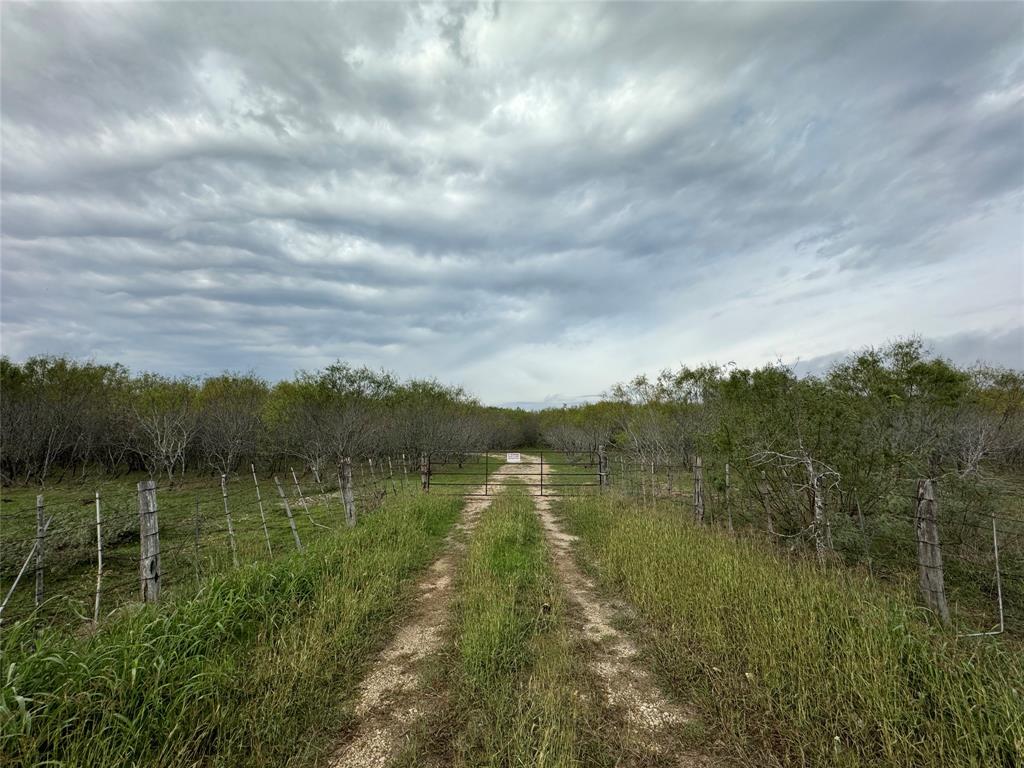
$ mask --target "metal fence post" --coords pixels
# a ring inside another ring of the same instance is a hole
[[[45,536],[44,513],[45,508],[43,495],[36,495],[36,525],[35,570],[35,604],[37,608],[42,604],[44,593],[44,556]]]

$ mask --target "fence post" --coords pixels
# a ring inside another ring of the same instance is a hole
[[[201,535],[200,524],[200,500],[198,491],[195,496],[194,525],[194,574],[197,588],[200,581],[200,576],[199,565],[201,556],[200,553],[200,539]]]
[[[424,452],[420,456],[421,491],[428,492],[430,484],[430,463],[428,454]]]
[[[643,469],[643,461],[641,457],[636,464],[636,471],[639,475],[643,506],[646,508],[647,503],[646,475]]]
[[[251,463],[251,469],[255,487],[258,506],[269,554],[272,558],[273,555],[266,518],[254,465],[254,463]],[[323,492],[318,473],[317,475],[317,482],[321,489],[321,493]]]
[[[298,550],[302,551],[302,546],[289,503],[279,480],[275,475],[273,479],[280,497],[282,499],[293,536]]]
[[[693,466],[694,488],[694,514],[695,520],[699,523],[703,523],[705,515],[704,493],[703,486],[703,464],[701,456],[695,456]]]
[[[394,472],[392,460],[390,454],[387,458],[388,466],[388,478],[391,484],[393,494],[398,495],[397,486],[394,477]]]
[[[141,597],[144,602],[157,602],[160,596],[161,572],[158,513],[155,481],[151,479],[137,483],[139,506],[140,538],[140,581]]]
[[[730,464],[726,461],[724,469],[724,504],[726,509],[728,529],[730,533],[734,533],[734,527],[729,495],[730,487]]]
[[[226,518],[233,561],[233,566],[238,567],[239,563],[232,518],[229,509],[226,487],[226,474],[221,474],[221,482],[223,505]]]
[[[354,527],[357,521],[356,506],[355,508],[354,498],[351,457],[345,457],[342,462],[341,471],[341,477],[346,518],[346,527]]]
[[[937,613],[944,624],[949,624],[950,618],[944,590],[944,576],[937,515],[937,504],[934,494],[933,484],[930,478],[918,481],[915,519],[918,544],[919,583],[927,607]]]
[[[656,500],[657,479],[656,476],[656,463],[653,457],[650,464],[651,477],[652,510],[657,511]]]
[[[608,486],[607,457],[604,445],[599,445],[597,450],[598,462],[598,475],[599,487],[602,492]]]
[[[103,570],[103,554],[101,520],[101,507],[99,491],[95,491],[95,498],[96,538],[97,548],[97,573],[95,593],[93,623],[98,624],[101,595],[101,590]]]
[[[44,591],[44,554],[45,536],[44,513],[45,508],[43,495],[36,495],[36,531],[35,564],[35,606],[39,607],[43,601]]]

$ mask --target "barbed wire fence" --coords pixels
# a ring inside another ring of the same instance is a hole
[[[651,511],[671,511],[690,516],[697,522],[738,535],[754,534],[769,539],[792,556],[810,557],[821,543],[818,555],[824,566],[861,567],[870,576],[917,591],[923,604],[947,625],[954,619],[961,637],[977,637],[1024,631],[1024,616],[1019,615],[1024,592],[1024,485],[990,477],[984,484],[985,498],[955,492],[945,480],[903,479],[885,496],[896,507],[864,509],[856,488],[845,489],[820,472],[817,484],[801,468],[752,471],[750,464],[739,470],[727,462],[709,462],[698,456],[652,458],[627,451],[600,447],[568,455],[567,462],[593,469],[603,490],[624,494]]]
[[[357,516],[377,511],[388,495],[396,496],[420,486],[410,482],[410,460],[405,456],[377,455],[345,460],[336,468],[292,468],[262,477],[252,465],[231,474],[169,483],[147,479],[134,484],[109,485],[93,492],[51,489],[37,496],[34,504],[0,510],[0,574],[8,585],[0,596],[0,624],[32,616],[45,620],[79,620],[94,625],[129,604],[159,601],[167,591],[199,587],[205,577],[289,552],[303,550],[317,534],[355,525]]]

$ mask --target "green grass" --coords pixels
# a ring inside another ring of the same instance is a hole
[[[5,675],[0,702],[0,752],[6,764],[88,766],[264,766],[305,765],[322,756],[346,726],[346,709],[371,653],[381,646],[408,596],[408,583],[436,554],[461,505],[458,499],[403,495],[389,498],[378,513],[365,517],[355,529],[331,532],[310,540],[308,551],[250,565],[206,581],[198,593],[154,606],[128,606],[91,636],[79,637],[52,628],[37,631],[27,621],[6,627],[0,637],[0,663]]]
[[[136,483],[147,478],[142,473],[129,476],[93,478],[87,481],[70,480],[44,489],[29,487],[4,487],[0,509],[0,581],[7,590],[25,559],[35,535],[35,494],[43,494],[46,516],[53,518],[45,539],[44,583],[46,600],[34,616],[39,623],[72,626],[92,617],[96,572],[95,492],[100,492],[104,547],[102,615],[139,599],[138,564],[138,498]],[[193,592],[201,578],[230,570],[233,563],[219,476],[191,475],[170,486],[160,480],[157,491],[163,591],[169,595]],[[228,478],[226,489],[240,563],[264,561],[296,549],[284,507],[271,476],[259,476],[260,490],[272,552],[268,550],[252,475],[243,473]],[[344,523],[337,478],[323,477],[323,487],[309,474],[298,476],[307,508],[303,508],[289,470],[276,473],[289,502],[301,542],[309,542],[325,533],[323,526],[339,529]],[[378,474],[375,483],[364,463],[354,469],[358,509],[361,513],[377,507],[381,490],[403,492],[401,477],[386,485]],[[33,573],[31,564],[4,612],[4,623],[33,613]],[[406,492],[414,492],[410,481]]]
[[[398,765],[416,766],[432,760],[445,765],[500,767],[609,765],[592,730],[599,725],[592,709],[595,697],[582,694],[588,685],[578,657],[573,654],[566,624],[565,607],[549,565],[541,528],[529,497],[521,488],[512,488],[501,493],[483,514],[458,577],[450,651],[432,686],[447,689],[446,704],[425,723],[416,742],[403,753]]]
[[[635,606],[638,616],[636,631],[661,678],[682,696],[693,697],[715,718],[723,735],[752,765],[905,766],[909,768],[1017,765],[1024,747],[1024,660],[1012,647],[994,640],[960,640],[924,622],[921,611],[899,594],[847,570],[821,571],[801,558],[792,558],[759,540],[730,537],[692,524],[675,510],[652,511],[614,492],[605,495],[568,498],[557,507],[581,541],[583,558],[606,589],[622,595]]]

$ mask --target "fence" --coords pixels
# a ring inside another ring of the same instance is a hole
[[[302,550],[317,533],[356,524],[356,515],[375,510],[386,496],[412,489],[408,459],[379,456],[345,461],[329,475],[316,470],[289,470],[260,478],[251,465],[247,473],[166,484],[149,479],[130,484],[113,484],[87,494],[50,491],[36,496],[35,503],[0,509],[0,572],[9,584],[1,597],[0,622],[33,615],[41,619],[97,621],[128,603],[158,601],[169,590],[198,585],[205,576],[294,550]]]
[[[943,483],[925,479],[904,481],[889,498],[898,508],[864,511],[855,489],[846,494],[820,479],[816,485],[805,473],[767,473],[751,480],[749,467],[741,478],[729,463],[710,464],[698,455],[680,461],[657,461],[615,450],[605,457],[608,487],[633,498],[650,510],[664,509],[692,516],[695,521],[732,532],[753,531],[769,538],[796,555],[813,552],[823,563],[863,567],[870,575],[910,587],[913,579],[924,604],[946,624],[955,612],[965,637],[1024,631],[1024,483],[993,482],[992,499],[974,509],[960,499],[952,511],[951,498],[943,498]],[[595,465],[597,460],[585,451],[577,454],[579,464]]]
[[[443,453],[424,454],[421,458],[421,487],[431,493],[472,497],[489,496],[498,491],[507,478],[542,496],[568,492],[582,492],[588,489],[597,490],[603,486],[606,476],[602,475],[596,463],[592,465],[580,465],[577,453],[554,450],[535,450],[530,452],[528,462],[517,459],[508,462],[508,456],[521,457],[519,453],[494,454],[485,452]]]
[[[730,532],[757,531],[796,554],[813,549],[821,561],[863,567],[873,576],[908,584],[913,573],[925,605],[945,621],[950,621],[951,602],[963,623],[984,627],[968,635],[1000,634],[1008,628],[1024,632],[1020,616],[1011,609],[1024,606],[1024,484],[1003,493],[1009,511],[949,515],[940,489],[925,479],[906,489],[899,510],[865,513],[855,490],[837,506],[834,488],[764,472],[759,477],[695,457],[688,461],[662,462],[600,448],[593,451],[532,451],[529,462],[506,468],[503,456],[484,452],[369,457],[345,461],[328,476],[313,469],[259,478],[254,471],[171,486],[143,480],[133,488],[116,487],[74,496],[50,492],[37,496],[34,503],[1,510],[0,573],[11,582],[0,605],[0,621],[32,615],[94,622],[128,602],[160,600],[164,590],[199,584],[206,575],[304,547],[318,532],[356,524],[356,513],[374,510],[386,495],[417,491],[463,496],[491,495],[499,484],[496,473],[526,485],[542,495],[609,491],[626,495],[655,511],[661,507]]]

